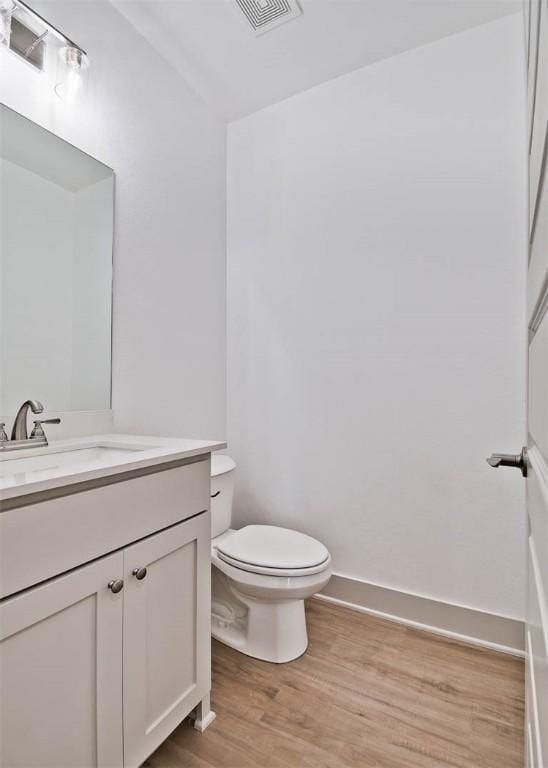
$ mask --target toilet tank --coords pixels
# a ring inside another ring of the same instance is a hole
[[[230,528],[232,515],[232,506],[236,463],[229,456],[220,454],[211,454],[211,513],[212,539]]]

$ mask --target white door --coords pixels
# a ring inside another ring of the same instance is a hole
[[[123,592],[113,593],[107,584],[123,577],[123,555],[119,552],[8,599],[0,604],[0,765],[4,768],[88,768],[118,768],[123,765],[122,732],[122,644]]]
[[[548,764],[548,312],[548,174],[546,170],[547,152],[546,148],[548,117],[548,0],[531,0],[528,15],[528,89],[530,153],[529,164],[530,198],[530,256],[528,282],[529,363],[528,444],[528,462],[527,497],[529,528],[528,555],[529,563],[528,602],[526,641],[527,660],[526,681],[527,714],[526,729],[528,765],[541,768]]]
[[[137,768],[210,690],[210,550],[211,540],[209,511],[129,547],[124,552],[125,587],[124,592],[124,763],[127,768]]]

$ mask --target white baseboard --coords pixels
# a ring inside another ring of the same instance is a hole
[[[334,574],[329,583],[316,597],[352,609],[465,642],[522,657],[525,655],[525,627],[522,621],[399,591],[340,575]]]

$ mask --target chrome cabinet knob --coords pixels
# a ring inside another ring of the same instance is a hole
[[[108,587],[111,591],[112,593],[116,594],[120,592],[123,588],[124,584],[123,580],[119,579],[115,579],[117,580],[112,580],[108,583]]]
[[[508,454],[495,453],[485,460],[492,468],[504,467],[511,467],[520,469],[523,477],[527,477],[527,469],[528,465],[527,458],[527,448],[523,447],[520,453],[516,455]]]
[[[145,567],[141,567],[139,568],[135,568],[132,572],[136,579],[140,581],[144,579],[146,577],[147,573],[147,568]]]

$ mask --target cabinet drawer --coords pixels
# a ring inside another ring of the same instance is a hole
[[[209,457],[205,456],[197,461],[78,492],[73,494],[6,511],[0,514],[0,597],[4,597],[106,554],[201,512],[209,508],[210,469]]]

